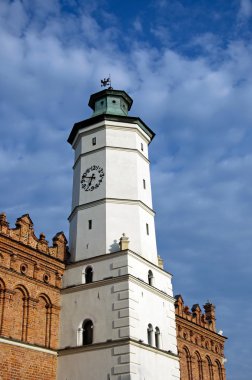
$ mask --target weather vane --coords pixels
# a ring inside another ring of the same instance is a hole
[[[101,82],[101,87],[108,87],[108,89],[113,89],[111,86],[111,82],[110,73],[108,78],[106,78],[102,79]]]

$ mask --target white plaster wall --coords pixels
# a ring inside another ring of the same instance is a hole
[[[72,198],[72,210],[77,206],[79,205],[80,193],[81,189],[80,182],[81,174],[82,176],[81,169],[81,161],[77,161],[75,167],[73,171],[73,179]]]
[[[154,216],[153,216],[143,208],[139,208],[140,220],[140,234],[138,238],[140,239],[141,243],[141,248],[140,252],[136,252],[148,260],[156,264],[158,263],[157,253],[156,238],[155,227]],[[147,234],[146,225],[147,223],[148,225],[149,231],[149,235]],[[132,244],[132,250],[135,251],[134,247]]]
[[[106,132],[105,128],[97,130],[98,129],[92,129],[87,132],[88,133],[83,134],[80,142],[81,150],[80,148],[80,153],[82,154],[94,151],[94,150],[99,149],[105,146],[106,144]],[[92,140],[95,136],[96,138],[96,145],[92,145]]]
[[[106,124],[106,145],[111,146],[124,148],[131,149],[137,149],[143,155],[148,159],[148,144],[151,142],[148,136],[138,128],[136,133],[136,124],[131,124],[126,127],[124,122],[120,128],[121,123],[117,124],[111,122],[111,124]],[[141,144],[143,144],[143,150],[141,145]]]
[[[77,160],[78,156],[106,145],[131,149],[138,149],[148,160],[148,145],[150,142],[150,138],[137,124],[133,123],[117,122],[107,120],[102,122],[96,123],[92,125],[79,130],[77,135],[73,144],[75,151],[75,160]],[[96,136],[96,144],[94,147],[92,144],[92,138]],[[142,150],[141,143],[144,145]]]
[[[124,232],[129,239],[130,243],[130,249],[156,264],[157,262],[157,253],[155,233],[154,220],[153,216],[146,210],[136,204],[122,203],[106,203],[106,224],[107,228],[106,233],[106,252],[111,252],[119,250],[119,240]],[[149,226],[149,235],[147,235],[146,228],[146,222]]]
[[[113,361],[116,361],[116,357],[112,361],[111,348],[94,351],[90,351],[61,356],[58,357],[57,380],[98,380],[102,379],[107,380],[109,379],[108,374],[112,373],[111,372],[111,367],[113,367]],[[113,378],[110,376],[111,380]]]
[[[93,282],[100,281],[111,276],[116,277],[125,274],[131,274],[142,281],[148,284],[148,271],[151,270],[153,274],[153,286],[158,289],[164,292],[172,297],[173,295],[171,279],[171,275],[157,267],[130,252],[126,252],[122,253],[113,253],[105,256],[99,261],[91,259],[84,263],[79,263],[72,266],[68,266],[63,277],[63,287],[67,287],[79,284],[85,283],[84,276],[86,266],[92,266],[93,270]]]
[[[160,348],[166,350],[170,350],[176,353],[176,342],[175,319],[174,307],[172,298],[156,293],[152,287],[146,288],[142,283],[131,280],[112,283],[104,283],[99,286],[95,286],[88,284],[84,287],[70,289],[62,294],[61,315],[60,342],[60,347],[77,346],[78,342],[77,340],[78,330],[85,319],[92,319],[94,326],[94,343],[105,342],[109,339],[117,339],[131,336],[133,338],[137,340],[141,340],[147,343],[147,327],[150,322],[155,330],[157,326],[161,331],[160,340],[161,343]],[[122,268],[122,263],[118,263],[111,266]]]
[[[60,339],[60,348],[69,347],[67,346],[73,347],[77,346],[78,327],[79,329],[85,319],[91,319],[93,323],[94,327],[93,343],[105,342],[109,339],[117,339],[127,337],[129,337],[129,321],[123,321],[123,326],[116,326],[115,323],[119,317],[120,309],[129,309],[129,300],[123,293],[124,289],[128,288],[127,282],[121,282],[118,290],[118,284],[114,284],[104,285],[98,288],[87,287],[85,290],[83,289],[62,295],[61,314]],[[119,289],[123,289],[121,295]]]
[[[155,352],[143,346],[138,346],[132,343],[127,345],[119,345],[115,347],[104,348],[97,351],[88,351],[61,356],[58,359],[58,380],[78,380],[82,379],[95,380],[157,380],[175,380],[180,378],[179,373],[179,363],[177,358],[171,357],[165,354]]]
[[[148,284],[148,271],[151,270],[153,274],[153,286],[158,289],[164,292],[173,298],[173,292],[171,278],[172,280],[172,275],[164,271],[159,268],[152,265],[146,261],[142,261],[139,257],[133,254],[128,254],[128,265],[129,267],[128,272],[137,278],[141,279],[143,281]]]
[[[82,260],[91,257],[99,255],[104,253],[104,248],[106,240],[106,204],[99,204],[94,207],[90,207],[80,211],[74,215],[73,219],[70,224],[70,245],[71,259],[75,261]],[[88,221],[92,219],[92,229],[89,230]],[[72,235],[74,237],[72,240]]]
[[[72,216],[70,226],[70,249],[72,260],[82,260],[87,258],[117,251],[119,250],[119,241],[123,233],[130,238],[130,249],[157,265],[157,253],[155,232],[154,219],[150,213],[137,204],[114,202],[108,202],[106,203],[96,204],[84,209],[80,209],[77,213]],[[88,230],[88,220],[92,220],[92,229]],[[149,235],[147,235],[146,224],[149,224]]]
[[[128,274],[128,260],[127,255],[122,256],[115,253],[113,253],[105,256],[101,261],[95,261],[91,259],[87,261],[89,262],[75,264],[74,266],[68,266],[64,274],[63,279],[63,286],[64,288],[75,285],[85,283],[83,274],[85,273],[85,268],[91,265],[93,269],[93,282],[100,281],[106,278],[111,277],[116,277],[121,274]],[[116,264],[120,263],[120,265],[114,265]],[[124,268],[123,273],[122,272],[122,268]]]
[[[152,208],[151,190],[149,166],[149,162],[144,159],[137,151],[128,151],[108,148],[106,154],[106,197],[111,198],[127,199],[140,200],[150,208]],[[146,182],[146,190],[143,186],[143,178]]]
[[[129,293],[133,302],[130,299],[130,307],[136,316],[135,323],[130,329],[130,336],[137,340],[141,340],[148,345],[147,332],[148,324],[153,325],[153,347],[155,344],[155,328],[158,327],[160,331],[160,348],[166,351],[170,350],[174,353],[177,354],[176,335],[175,316],[173,299],[167,298],[152,292],[151,288],[146,289],[133,282],[129,282]]]
[[[132,365],[132,374],[130,380],[164,380],[171,380],[180,379],[180,375],[179,364],[178,358],[168,357],[165,355],[159,354],[159,355],[150,350],[144,349],[140,347],[134,347],[133,349],[135,360],[140,365]]]

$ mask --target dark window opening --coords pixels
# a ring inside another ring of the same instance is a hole
[[[153,333],[153,328],[151,324],[148,324],[147,334],[148,342],[149,345],[153,345],[152,337]]]
[[[143,181],[143,188],[146,189],[146,182],[144,178]]]
[[[149,234],[149,226],[146,222],[146,232],[148,236]]]
[[[160,348],[160,331],[158,327],[156,327],[155,332],[155,346],[158,348]]]
[[[85,283],[92,283],[93,281],[93,271],[92,266],[91,268],[90,266],[86,268],[85,271]]]
[[[88,227],[90,231],[92,228],[92,220],[88,220]]]
[[[93,137],[92,140],[92,144],[93,146],[96,145],[96,137]]]
[[[148,273],[148,281],[149,285],[151,285],[152,287],[153,283],[153,274],[151,270],[149,270]]]
[[[143,151],[143,143],[141,143],[141,151]]]
[[[83,345],[93,344],[93,322],[91,320],[87,320],[85,321],[84,321],[82,326],[83,330]]]

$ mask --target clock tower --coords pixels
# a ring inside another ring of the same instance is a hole
[[[128,115],[133,101],[127,93],[110,88],[91,95],[89,105],[93,111],[90,118],[75,124],[68,139],[75,152],[73,176],[72,210],[69,217],[70,227],[70,245],[71,261],[67,266],[63,281],[61,316],[58,380],[77,380],[81,379],[94,380],[126,380],[131,379],[152,380],[179,379],[179,365],[177,353],[174,302],[170,274],[164,271],[157,254],[154,217],[152,202],[148,147],[154,136],[152,130],[139,118]]]

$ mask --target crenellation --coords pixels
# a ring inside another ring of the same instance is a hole
[[[66,260],[67,252],[67,240],[63,232],[60,232],[55,235],[52,240],[54,245],[50,246],[44,233],[40,234],[39,238],[37,238],[34,232],[33,223],[29,215],[30,214],[25,214],[18,218],[15,224],[17,228],[10,228],[5,213],[0,213],[0,234],[1,234],[34,249],[43,253],[54,257],[62,261]]]
[[[176,301],[175,304],[176,314],[186,319],[191,322],[195,323],[203,327],[213,331],[216,332],[215,317],[215,307],[214,305],[210,303],[206,303],[203,307],[204,307],[205,313],[202,314],[201,308],[198,304],[194,304],[191,309],[186,305],[185,307],[183,299],[181,295],[176,295],[178,296],[175,296]]]

